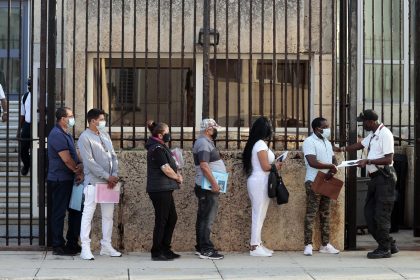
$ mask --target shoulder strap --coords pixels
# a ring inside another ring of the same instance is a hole
[[[29,94],[29,91],[25,93],[23,97],[23,101],[22,99],[24,106],[26,101],[26,100]]]

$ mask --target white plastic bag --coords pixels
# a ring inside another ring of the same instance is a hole
[[[184,166],[183,150],[179,148],[175,148],[171,150],[172,157],[173,157],[177,165],[178,169],[182,169]]]

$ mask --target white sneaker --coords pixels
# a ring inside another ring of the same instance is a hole
[[[82,246],[82,249],[80,255],[81,259],[88,260],[94,260],[94,257],[91,251],[90,247],[84,246]]]
[[[265,247],[262,243],[260,245],[267,253],[272,254],[274,253],[274,251]]]
[[[312,244],[309,244],[305,246],[304,251],[304,255],[307,256],[312,256],[313,250]]]
[[[273,254],[268,252],[260,245],[258,245],[255,249],[250,251],[250,256],[259,257],[271,257],[272,255]]]
[[[122,255],[121,253],[116,250],[110,245],[102,245],[101,248],[100,255],[107,255],[113,257],[121,257]]]
[[[335,248],[329,243],[325,246],[320,246],[320,248],[319,252],[322,253],[335,254],[339,254],[340,251]]]

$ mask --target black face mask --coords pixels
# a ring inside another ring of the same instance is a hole
[[[215,129],[213,129],[213,133],[211,137],[212,137],[213,140],[216,140],[217,138],[218,131]]]
[[[168,133],[163,135],[163,140],[162,138],[163,142],[165,142],[166,143],[171,141],[171,135]]]

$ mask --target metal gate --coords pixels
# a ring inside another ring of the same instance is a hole
[[[272,141],[275,149],[299,149],[303,140],[310,131],[310,121],[317,116],[325,116],[332,125],[332,141],[338,145],[356,141],[360,132],[355,121],[357,112],[367,107],[378,110],[384,123],[398,136],[397,145],[414,142],[414,97],[412,59],[412,0],[395,1],[363,0],[308,1],[300,0],[155,0],[73,0],[9,0],[0,2],[0,34],[0,80],[9,101],[9,122],[0,124],[1,152],[1,217],[0,246],[46,244],[46,192],[45,188],[46,152],[46,136],[53,125],[55,108],[65,105],[73,109],[77,121],[72,133],[76,140],[86,125],[86,112],[93,107],[103,108],[107,112],[108,130],[117,148],[126,149],[142,147],[147,135],[146,120],[151,119],[168,122],[173,138],[173,144],[186,148],[191,146],[196,137],[197,126],[202,117],[212,116],[226,128],[217,142],[221,149],[242,149],[250,126],[257,116],[266,115],[271,119],[275,132]],[[18,157],[23,143],[15,137],[21,100],[26,90],[26,80],[31,75],[33,83],[31,105],[33,118],[39,125],[32,125],[32,163],[29,176],[20,175],[22,164]],[[348,173],[346,197],[347,244],[349,248],[355,247],[356,226],[354,208],[357,195],[355,188],[357,173]]]

